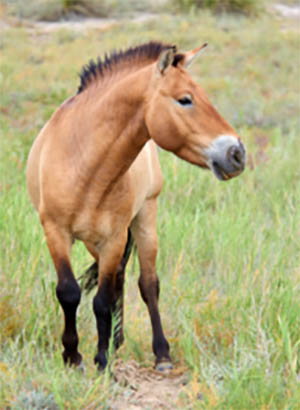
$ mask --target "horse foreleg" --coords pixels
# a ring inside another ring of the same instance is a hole
[[[116,302],[112,313],[115,317],[116,323],[114,330],[114,345],[117,350],[124,340],[123,331],[124,303],[124,293],[125,271],[132,249],[133,243],[133,239],[129,229],[128,230],[128,234],[127,241],[123,255],[120,263],[117,269],[116,278],[115,290]],[[82,290],[88,293],[95,287],[97,286],[98,280],[98,262],[96,261],[85,271],[81,278],[82,280],[81,282]],[[96,250],[87,243],[85,243],[86,246],[91,255],[95,257]]]
[[[112,314],[117,311],[118,307],[117,301],[123,296],[124,273],[125,265],[122,270],[118,272],[118,268],[125,246],[127,236],[126,232],[106,243],[101,250],[100,257],[98,285],[98,290],[93,301],[93,307],[96,318],[98,334],[98,351],[95,357],[95,362],[97,365],[99,370],[103,370],[107,363],[107,355],[111,333],[112,321]],[[119,329],[115,330],[115,336]],[[121,298],[121,307],[123,307]]]
[[[153,337],[152,344],[153,351],[156,357],[155,366],[157,370],[163,370],[173,368],[169,353],[169,345],[164,335],[158,306],[159,290],[159,280],[156,271],[157,241],[156,224],[157,204],[156,199],[152,199],[145,202],[143,207],[131,225],[133,237],[137,247],[141,272],[140,271],[139,286],[143,300],[146,304],[148,309],[151,321]]]
[[[133,239],[130,230],[128,230],[128,234],[126,246],[120,263],[117,269],[115,290],[116,302],[113,308],[113,314],[116,320],[114,331],[114,345],[117,350],[124,341],[123,329],[124,309],[124,292],[125,272],[126,266],[128,262],[131,252],[133,244]]]
[[[53,223],[43,221],[43,225],[49,250],[55,266],[58,278],[58,281],[56,289],[56,294],[64,313],[65,324],[62,338],[62,342],[64,347],[63,358],[65,364],[79,366],[82,360],[82,357],[78,351],[78,336],[76,328],[76,314],[77,308],[80,302],[81,292],[73,273],[70,262],[71,238],[69,234]]]

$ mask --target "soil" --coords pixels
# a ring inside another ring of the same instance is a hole
[[[275,14],[275,15],[280,21],[280,28],[282,32],[286,32],[293,31],[299,32],[300,28],[300,5],[289,6],[282,4],[279,3],[275,5],[270,9],[270,12]]]
[[[273,6],[274,10],[280,14],[282,16],[286,18],[291,18],[300,19],[300,6],[289,6],[281,4],[277,4]]]
[[[164,409],[173,410],[180,407],[180,396],[184,394],[185,388],[188,382],[188,375],[186,371],[177,369],[162,373],[152,369],[140,367],[138,363],[132,360],[125,363],[119,359],[114,365],[112,370],[115,380],[120,387],[120,393],[117,398],[111,401],[110,406],[110,410],[140,410],[149,409],[153,410],[160,409]]]

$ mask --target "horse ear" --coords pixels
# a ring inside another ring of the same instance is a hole
[[[180,62],[180,63],[184,68],[188,68],[192,63],[197,56],[207,47],[208,43],[204,43],[203,45],[190,51],[185,53],[184,56],[184,57]]]
[[[160,74],[163,75],[172,64],[174,60],[175,53],[176,51],[174,47],[172,47],[165,50],[160,54],[157,64],[157,67]]]

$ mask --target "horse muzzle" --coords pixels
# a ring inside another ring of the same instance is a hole
[[[237,176],[241,174],[245,168],[246,160],[246,152],[244,146],[240,140],[232,136],[221,136],[215,140],[210,147],[205,150],[205,153],[207,157],[207,163],[214,173],[218,179],[223,180],[228,180]]]

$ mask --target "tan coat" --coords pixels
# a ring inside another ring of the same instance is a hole
[[[153,42],[117,56],[106,65],[90,67],[82,76],[82,83],[79,94],[67,100],[57,110],[35,140],[28,160],[27,175],[28,189],[33,203],[39,214],[58,276],[57,294],[65,314],[66,327],[63,338],[65,362],[78,365],[81,361],[81,356],[68,339],[78,340],[74,316],[81,296],[71,268],[70,253],[73,238],[83,241],[89,251],[99,263],[99,289],[94,301],[94,310],[96,314],[99,334],[98,353],[95,359],[100,368],[105,366],[105,351],[110,333],[109,319],[103,319],[105,306],[115,303],[114,297],[117,269],[123,253],[127,238],[127,231],[130,226],[137,247],[141,270],[140,287],[142,295],[148,306],[153,328],[153,345],[157,365],[170,361],[167,344],[162,331],[157,304],[158,282],[155,267],[157,248],[156,221],[157,199],[162,187],[162,177],[157,154],[156,144],[189,162],[205,168],[211,168],[219,179],[229,179],[243,171],[245,160],[244,149],[236,133],[210,103],[201,87],[195,84],[185,69],[201,48],[185,54],[177,54],[174,48]],[[73,307],[69,308],[71,295],[75,295]]]

